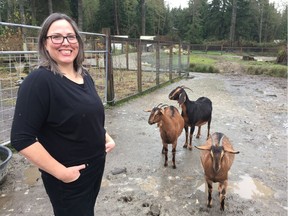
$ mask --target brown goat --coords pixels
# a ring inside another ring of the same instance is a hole
[[[184,126],[184,120],[180,114],[177,108],[173,106],[171,106],[159,104],[159,105],[155,107],[151,110],[147,110],[147,112],[151,112],[148,122],[151,125],[157,123],[157,124],[159,128],[163,146],[162,150],[162,154],[165,154],[165,161],[164,166],[166,167],[168,164],[168,144],[172,144],[172,158],[173,166],[174,170],[176,168],[175,159],[176,150],[178,137],[180,136],[183,130]]]
[[[205,178],[208,188],[208,200],[207,207],[212,208],[212,189],[213,191],[212,183],[218,182],[219,184],[218,188],[219,192],[220,204],[220,210],[224,210],[224,202],[227,189],[228,181],[228,172],[232,165],[234,158],[234,154],[238,154],[240,151],[234,151],[233,147],[228,138],[222,133],[216,132],[206,141],[205,145],[201,146],[194,146],[198,149],[202,150],[201,155],[201,162],[204,170]]]

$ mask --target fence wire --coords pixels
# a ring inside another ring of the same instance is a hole
[[[30,26],[18,24],[0,22],[0,103],[0,144],[8,144],[10,139],[10,133],[14,112],[18,89],[20,84],[31,71],[37,67],[39,60],[39,56],[37,51],[38,43],[37,37],[40,29],[40,27]],[[83,37],[85,52],[85,59],[83,65],[89,72],[93,78],[99,95],[104,103],[106,102],[105,86],[106,86],[105,56],[106,52],[106,36],[101,34],[81,32],[81,37]]]
[[[111,102],[116,102],[172,80],[180,76],[189,66],[189,51],[183,49],[182,45],[149,40],[132,39],[87,32],[80,32],[84,42],[85,58],[83,65],[89,72],[94,80],[97,91],[104,104]],[[9,143],[10,136],[10,132],[18,88],[23,79],[37,66],[39,59],[38,52],[38,34],[41,27],[10,23],[0,22],[0,125],[0,143],[4,144]],[[109,56],[113,57],[110,65]],[[113,71],[111,76],[109,71]],[[110,99],[112,94],[114,98]]]

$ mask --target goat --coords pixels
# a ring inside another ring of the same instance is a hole
[[[164,166],[166,167],[168,164],[168,144],[172,144],[172,158],[173,166],[174,170],[176,168],[175,159],[176,150],[178,137],[180,136],[183,130],[184,125],[184,121],[177,108],[173,106],[163,105],[161,102],[159,105],[155,107],[151,110],[146,110],[146,112],[151,112],[150,117],[149,115],[148,123],[151,125],[157,123],[162,141],[163,146],[162,150],[162,154],[165,154],[165,159]]]
[[[212,103],[210,99],[206,97],[201,97],[199,98],[195,101],[190,101],[186,92],[184,88],[190,89],[188,88],[183,86],[179,86],[170,92],[169,97],[170,100],[177,100],[182,109],[182,113],[181,114],[185,122],[185,127],[184,125],[186,140],[185,138],[185,143],[183,147],[192,150],[192,139],[195,128],[195,126],[198,126],[198,131],[196,137],[197,138],[199,138],[201,134],[201,126],[207,123],[208,127],[207,138],[208,139],[210,132],[210,126],[212,118]],[[191,127],[190,130],[189,145],[188,142],[188,134],[189,132],[188,127]]]
[[[216,132],[208,139],[204,145],[200,146],[195,146],[197,149],[202,150],[200,158],[201,158],[201,162],[204,170],[205,178],[208,188],[208,198],[207,207],[212,208],[212,189],[213,191],[212,183],[219,182],[218,188],[220,201],[220,210],[224,211],[224,202],[226,194],[228,182],[228,172],[232,165],[234,158],[234,154],[238,154],[240,151],[234,151],[233,147],[227,136],[222,133]]]

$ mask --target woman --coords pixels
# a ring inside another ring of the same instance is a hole
[[[115,143],[106,131],[104,127],[105,118],[103,105],[96,91],[94,83],[88,72],[83,69],[82,64],[84,57],[84,47],[76,25],[66,14],[54,13],[45,20],[39,35],[39,47],[40,61],[39,68],[31,72],[24,80],[19,88],[11,134],[11,143],[18,151],[39,168],[44,185],[53,207],[54,215],[59,216],[94,216],[94,208],[100,187],[104,169],[106,153],[114,149]]]

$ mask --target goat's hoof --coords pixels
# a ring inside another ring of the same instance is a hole
[[[220,210],[220,211],[224,211],[224,206],[222,207],[221,205]]]
[[[208,209],[209,208],[212,208],[212,205],[211,204],[207,204]]]
[[[191,152],[193,150],[192,147],[188,147],[188,148]]]
[[[173,169],[176,169],[176,165],[173,165]]]
[[[197,139],[201,138],[199,137],[201,136],[196,136]]]
[[[187,148],[187,145],[184,145],[183,148]]]
[[[164,167],[167,167],[167,164],[164,164]]]

